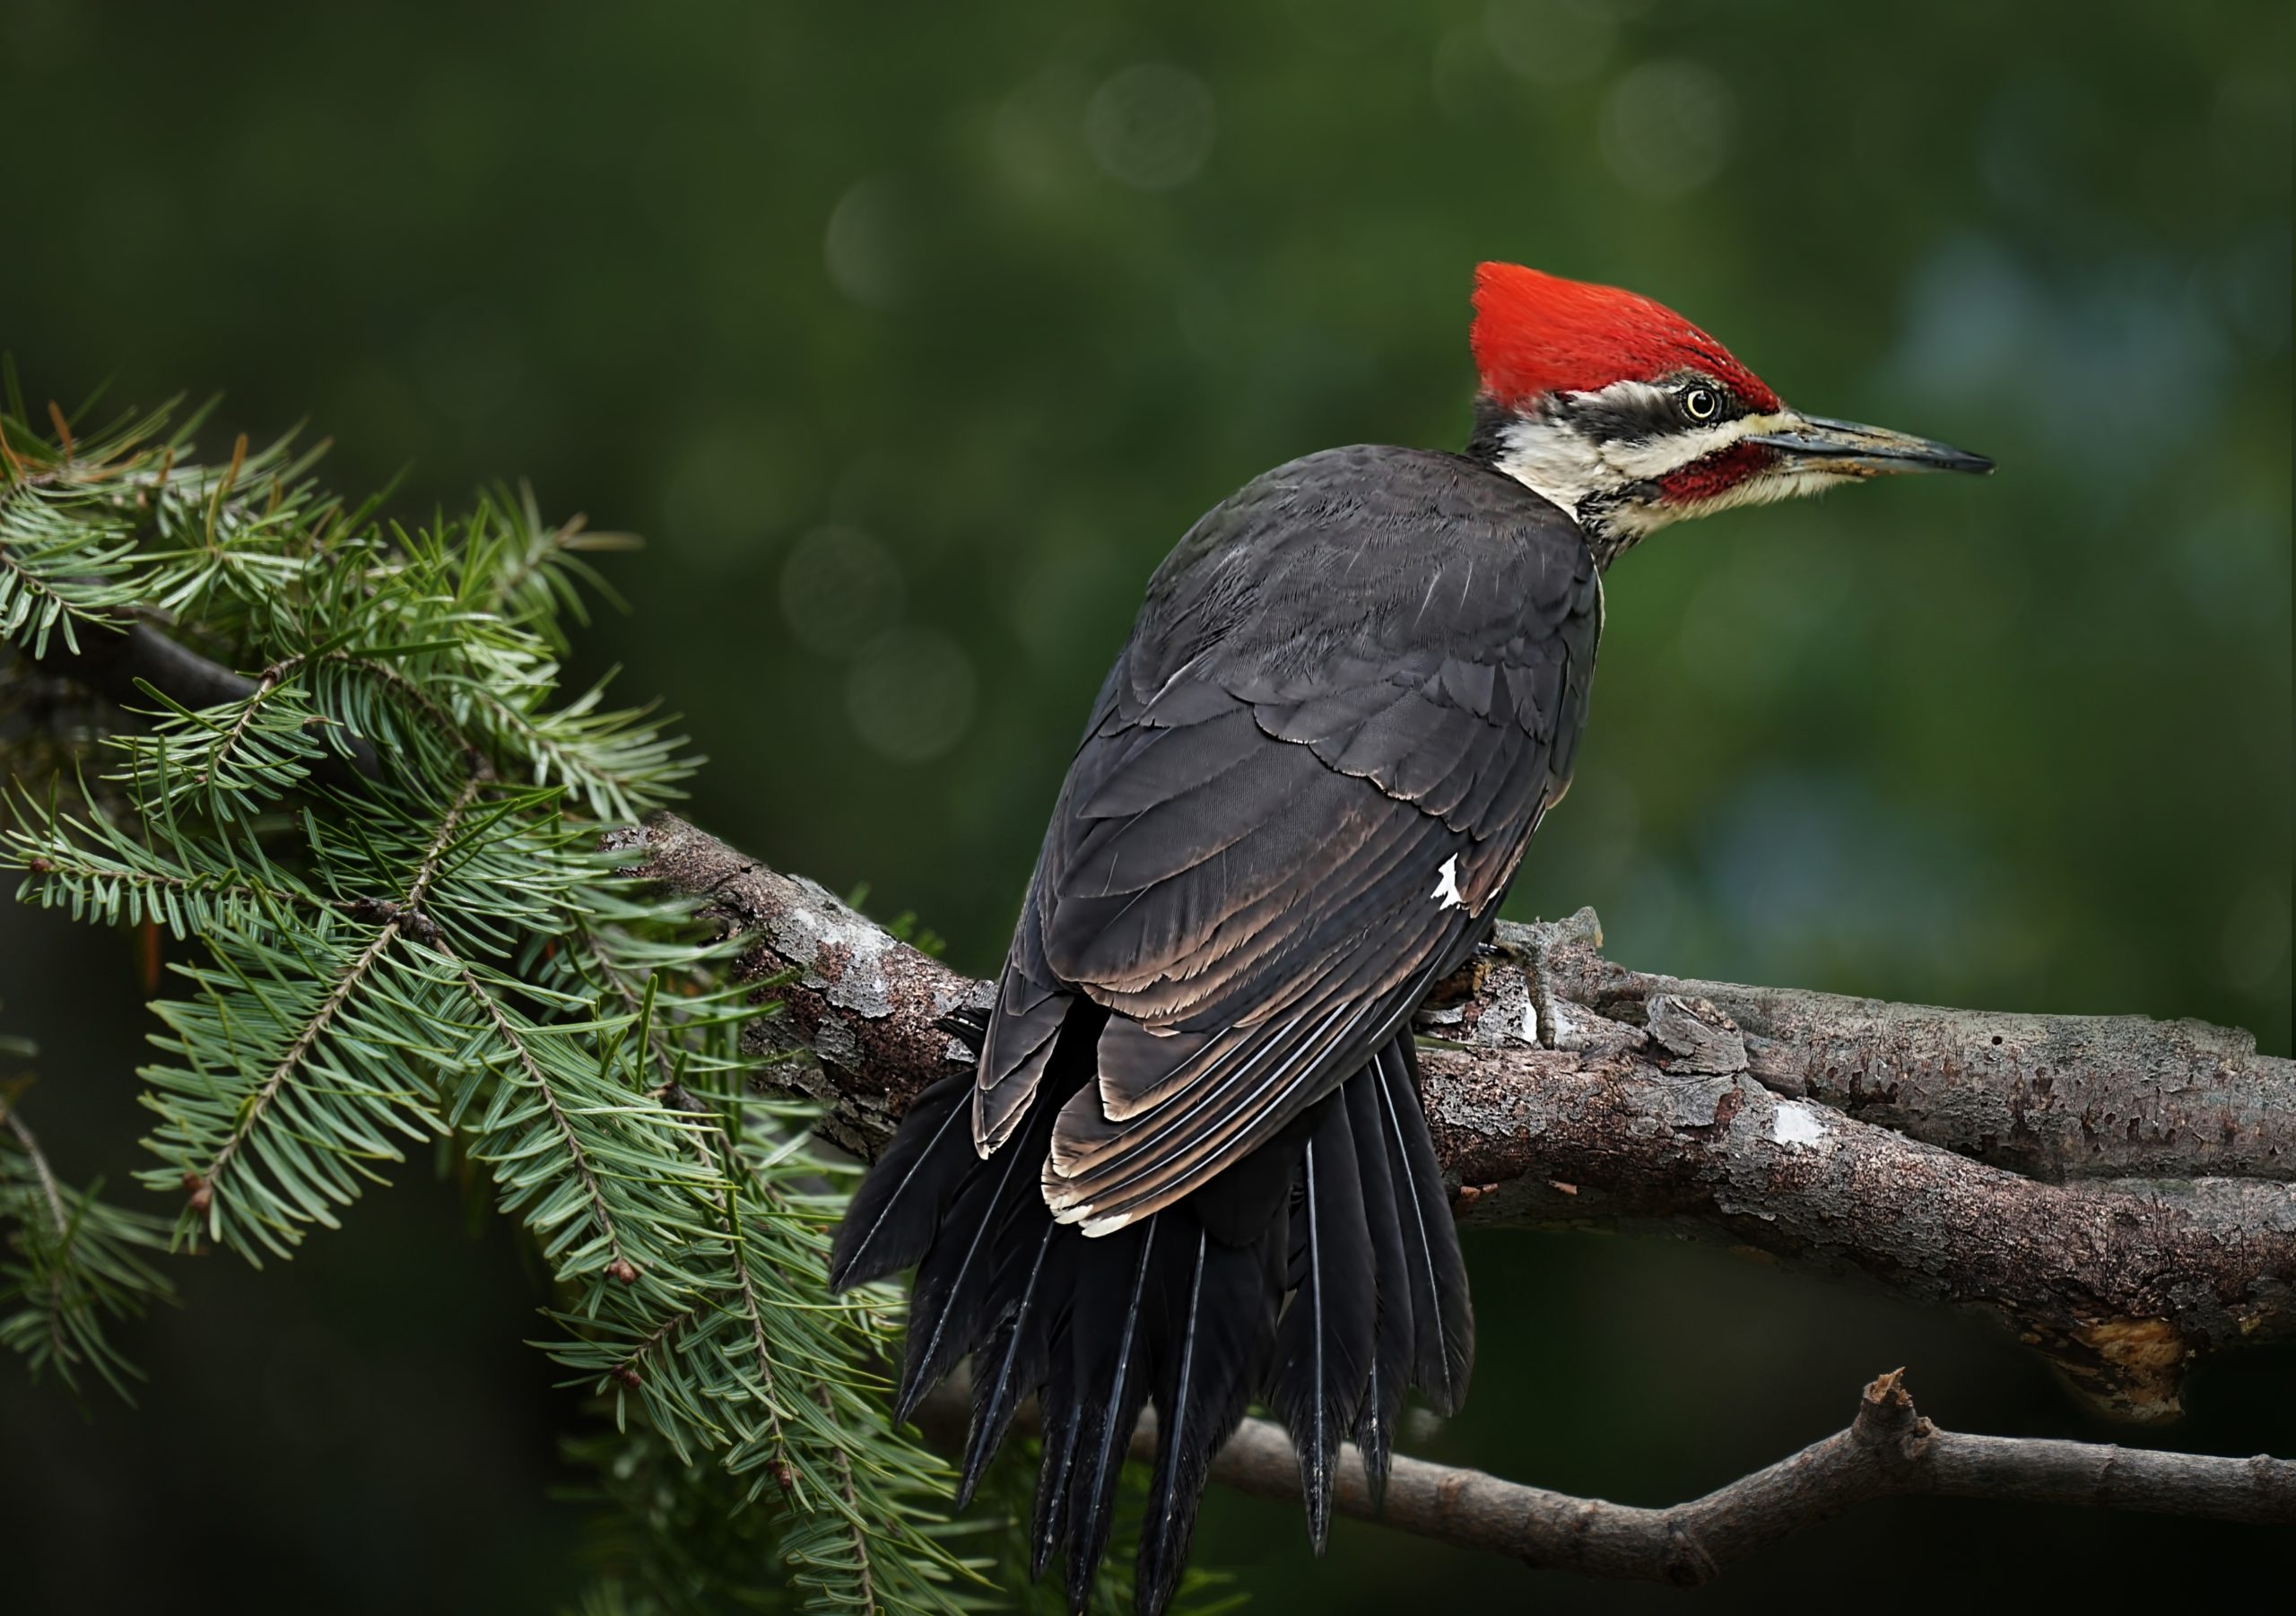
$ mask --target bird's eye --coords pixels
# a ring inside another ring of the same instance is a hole
[[[1721,411],[1721,400],[1716,389],[1703,386],[1695,386],[1686,390],[1681,396],[1681,409],[1691,421],[1702,423],[1714,420]]]

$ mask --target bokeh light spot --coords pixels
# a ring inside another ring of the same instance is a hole
[[[1727,84],[1710,69],[1692,61],[1667,59],[1643,63],[1622,76],[1606,96],[1601,117],[1600,142],[1604,157],[1621,183],[1642,195],[1661,200],[1686,195],[1714,179],[1727,160],[1736,121],[1736,99]]]
[[[897,762],[923,762],[947,753],[963,738],[974,715],[977,679],[970,656],[953,639],[935,629],[913,628],[891,630],[863,647],[847,681],[848,712],[858,739],[871,750]]]
[[[1485,30],[1493,52],[1509,70],[1533,84],[1563,86],[1585,82],[1602,66],[1616,31],[1608,12],[1578,0],[1495,0],[1485,12]]]
[[[866,531],[847,526],[828,526],[807,534],[792,547],[781,577],[781,604],[793,635],[809,648],[827,654],[850,655],[872,636],[891,626],[900,615],[905,590],[899,561],[888,548]]]
[[[1101,169],[1122,183],[1142,190],[1161,191],[1177,187],[1194,178],[1207,161],[1214,142],[1215,111],[1213,93],[1201,79],[1181,68],[1162,63],[1141,63],[1123,69],[1104,81],[1087,103],[1084,120],[1085,142]]]
[[[817,492],[816,450],[810,434],[793,421],[748,414],[715,425],[689,440],[675,456],[662,496],[663,539],[686,558],[715,569],[737,567],[762,556],[766,539],[800,517]]]
[[[1048,204],[1066,200],[1091,178],[1074,135],[1083,118],[1088,84],[1072,71],[1050,70],[1021,85],[999,103],[986,129],[986,151],[991,173],[1015,196],[1031,203]]]
[[[899,187],[891,179],[879,178],[860,181],[847,191],[831,212],[822,240],[824,265],[832,285],[844,296],[865,308],[887,310],[905,300],[910,285],[908,214]]]

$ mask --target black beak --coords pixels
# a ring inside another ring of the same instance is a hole
[[[1895,473],[1943,471],[1982,474],[1994,470],[1993,460],[1933,440],[1928,440],[1868,425],[1821,418],[1799,417],[1793,425],[1779,431],[1752,435],[1744,440],[1781,451],[1799,469],[1845,476],[1863,476]]]

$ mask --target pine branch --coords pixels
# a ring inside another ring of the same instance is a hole
[[[634,1282],[637,1270],[627,1255],[600,1186],[599,1176],[531,1046],[504,1011],[498,998],[465,965],[457,965],[457,977],[511,1056],[547,1113],[549,1123],[586,1195],[591,1220],[606,1249],[608,1272],[615,1278]]]
[[[397,921],[395,917],[355,955],[313,1013],[304,1021],[285,1053],[256,1090],[239,1108],[238,1119],[203,1168],[186,1176],[194,1210],[204,1210],[213,1197],[215,1183],[259,1124],[288,1078],[300,1073],[316,1045],[376,967],[396,934]]]
[[[222,1238],[227,1209],[215,1203],[219,1194],[231,1195],[224,1177],[250,1140],[258,1137],[289,1082],[303,1081],[322,1039],[335,1034],[360,995],[370,992],[402,929],[431,925],[422,912],[429,892],[483,781],[475,776],[466,781],[447,808],[413,871],[402,900],[388,908],[371,938],[343,964],[324,995],[301,1019],[286,1047],[257,1085],[237,1103],[231,1124],[203,1160],[184,1168],[184,1185],[190,1192],[190,1211],[208,1215],[211,1237]],[[374,1137],[351,1120],[337,1118],[331,1127],[314,1132],[302,1142],[340,1155],[366,1154],[375,1150]],[[283,1144],[269,1163],[291,1199],[307,1175],[291,1165],[294,1157]],[[329,1222],[323,1206],[307,1194],[300,1197],[304,1212]],[[251,1195],[277,1203],[277,1195],[257,1190]]]
[[[125,1401],[134,1402],[128,1383],[143,1376],[109,1341],[106,1323],[141,1316],[151,1302],[172,1298],[170,1283],[138,1254],[165,1247],[166,1223],[100,1201],[97,1186],[77,1192],[62,1183],[12,1098],[0,1102],[0,1227],[13,1229],[6,1243],[15,1255],[0,1263],[0,1342],[23,1354],[35,1375],[52,1368],[66,1386],[77,1392],[81,1370],[91,1370]]]
[[[54,1251],[68,1247],[74,1221],[65,1204],[63,1191],[36,1139],[11,1106],[0,1116],[30,1167],[39,1193],[39,1211],[45,1210]],[[64,1323],[66,1309],[64,1268],[50,1264],[45,1292],[49,1360],[60,1365],[69,1362],[70,1351]]]
[[[752,1580],[783,1567],[809,1608],[957,1611],[978,1578],[943,1542],[940,1463],[872,1419],[889,1342],[885,1297],[830,1298],[822,1249],[838,1206],[790,1109],[742,1093],[741,990],[723,985],[725,960],[677,907],[641,900],[588,851],[605,821],[658,807],[695,763],[651,713],[608,708],[603,684],[567,698],[560,688],[564,620],[584,621],[585,553],[625,541],[542,524],[531,497],[490,496],[464,521],[404,530],[326,496],[283,443],[204,468],[149,419],[68,442],[0,418],[0,621],[22,658],[0,678],[63,673],[126,709],[96,743],[113,767],[75,794],[19,792],[0,857],[26,873],[20,897],[106,924],[163,924],[197,955],[174,969],[187,995],[159,1002],[166,1060],[144,1074],[161,1125],[149,1142],[170,1164],[144,1181],[187,1191],[187,1221],[250,1258],[291,1253],[310,1224],[330,1225],[407,1139],[449,1135],[493,1173],[500,1205],[531,1229],[559,1288],[552,1354],[682,1466],[665,1481],[700,1507],[744,1509]]]
[[[165,927],[178,939],[257,926],[275,909],[287,908],[310,917],[344,912],[344,908],[311,891],[294,876],[271,864],[254,843],[236,847],[235,856],[253,864],[252,874],[239,864],[188,868],[170,864],[163,855],[142,844],[100,810],[80,817],[26,800],[13,823],[0,832],[0,867],[21,869],[38,881],[22,897],[45,908],[65,908],[73,918],[117,927],[149,924]]]
[[[760,1282],[770,1277],[778,1296],[787,1298],[801,1290],[787,1279],[793,1262],[809,1289],[823,1260],[817,1238],[799,1250],[775,1255],[768,1232],[800,1221],[815,1229],[819,1221],[787,1195],[778,1179],[802,1138],[769,1118],[753,1148],[745,1149],[728,1116],[760,1108],[728,1092],[700,1099],[687,1086],[692,1049],[677,1044],[652,995],[641,993],[621,960],[595,928],[585,927],[579,935],[583,952],[613,993],[639,1015],[661,1100],[703,1123],[691,1136],[700,1162],[718,1185],[717,1210],[724,1238],[735,1255],[735,1287],[726,1301],[737,1339],[727,1349],[748,1360],[745,1379],[764,1418],[758,1431],[735,1437],[726,1464],[733,1474],[762,1471],[786,1496],[802,1500],[823,1478],[804,1451],[807,1432],[788,1432],[775,1408],[778,1379],[770,1318],[774,1306]],[[828,1449],[828,1485],[841,1516],[823,1560],[864,1600],[875,1598],[880,1567],[902,1568],[914,1558],[866,1508],[848,1454],[834,1443]],[[812,1377],[804,1393],[831,1430],[848,1429],[874,1414],[875,1380],[843,1375]],[[683,1330],[710,1327],[704,1309],[673,1320],[633,1348],[613,1370],[613,1377],[632,1388],[646,1386],[645,1360]],[[855,1347],[868,1350],[883,1340],[876,1326],[857,1335]],[[937,1488],[944,1479],[913,1472],[909,1483]],[[748,1063],[720,1064],[718,1074],[738,1079]],[[721,1023],[728,1030],[749,1018],[745,1005]],[[854,1317],[866,1316],[866,1302],[848,1309]],[[801,1379],[808,1360],[797,1359]]]

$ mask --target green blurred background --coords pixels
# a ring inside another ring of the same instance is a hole
[[[1151,568],[1199,510],[1271,463],[1352,439],[1457,446],[1468,423],[1467,277],[1483,256],[1632,285],[1683,308],[1803,407],[1945,437],[1999,458],[1994,480],[1896,485],[1672,530],[1621,565],[1579,784],[1529,857],[1514,914],[1599,908],[1615,956],[1645,967],[1981,1006],[2209,1018],[2290,1050],[2290,48],[2285,4],[1834,4],[1673,0],[1236,4],[117,4],[12,0],[0,12],[0,101],[12,138],[0,235],[0,332],[35,397],[225,393],[206,447],[309,421],[337,440],[330,476],[418,516],[499,476],[531,477],[546,508],[649,537],[612,572],[636,611],[602,622],[580,658],[681,711],[709,756],[695,815],[764,857],[925,918],[968,969],[993,966],[1074,733]],[[155,1377],[140,1412],[72,1404],[0,1370],[0,1564],[35,1610],[552,1611],[580,1584],[579,1516],[545,1500],[573,1404],[527,1347],[542,1283],[510,1237],[419,1170],[283,1271],[178,1264],[187,1308],[127,1334]],[[1961,1429],[2103,1437],[1999,1331],[1691,1248],[1580,1236],[1475,1236],[1482,1360],[1470,1415],[1418,1446],[1527,1481],[1657,1504],[1710,1487],[1842,1423],[1864,1377],[1904,1362],[1925,1411]],[[2225,1593],[2273,1561],[2261,1532],[1935,1502],[1877,1507],[1735,1568],[1698,1603],[1730,1612],[1829,1597],[1889,1611],[1972,1594],[2070,1604]],[[123,1182],[135,1165],[136,962],[126,941],[0,912],[4,1024],[46,1047],[31,1110],[66,1172]],[[1438,1594],[1464,1608],[1674,1609],[1690,1596],[1533,1574],[1346,1524],[1317,1568],[1293,1510],[1216,1496],[1198,1542],[1269,1611],[1383,1612]],[[2210,1368],[2168,1440],[2217,1452],[2296,1451],[2296,1356],[2282,1350]]]

